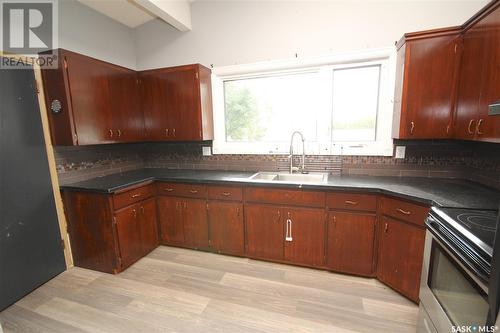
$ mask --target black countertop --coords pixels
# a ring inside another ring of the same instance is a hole
[[[319,189],[337,191],[354,191],[378,193],[386,194],[435,206],[448,207],[487,209],[497,209],[500,202],[500,191],[467,180],[457,179],[423,178],[409,177],[344,176],[330,176],[327,183],[310,184],[282,183],[248,179],[254,172],[191,170],[150,169],[141,169],[127,172],[100,177],[76,183],[61,186],[61,190],[88,191],[110,193],[123,189],[129,186],[151,180],[177,182],[215,184],[243,184],[249,186],[265,186],[287,188]]]

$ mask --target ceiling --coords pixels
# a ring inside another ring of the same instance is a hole
[[[77,0],[81,3],[131,28],[137,27],[153,19],[158,18],[164,21],[180,31],[187,31],[191,30],[191,16],[190,5],[194,0]]]
[[[123,24],[129,27],[134,28],[156,18],[156,16],[152,14],[131,0],[115,0],[111,1],[95,0],[78,0],[79,2]]]

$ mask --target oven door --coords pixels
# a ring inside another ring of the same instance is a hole
[[[480,326],[485,325],[489,308],[487,297],[487,286],[479,279],[439,240],[427,229],[426,235],[420,294],[421,302],[438,332],[451,332],[453,326]]]

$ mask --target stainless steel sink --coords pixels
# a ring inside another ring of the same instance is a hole
[[[250,180],[259,180],[276,182],[303,183],[326,183],[328,180],[328,173],[314,173],[302,174],[298,173],[294,174],[286,173],[264,172],[259,172],[249,177]]]

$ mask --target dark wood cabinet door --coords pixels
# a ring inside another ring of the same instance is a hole
[[[208,227],[206,205],[206,200],[202,199],[183,199],[182,210],[184,230],[185,246],[197,249],[208,249]]]
[[[145,136],[143,111],[142,113],[139,101],[138,77],[135,71],[130,70],[123,68],[112,66],[110,69],[110,73],[108,78],[110,95],[110,105],[112,116],[112,122],[113,140],[116,142],[135,142],[144,140]]]
[[[155,141],[164,141],[168,139],[170,133],[169,132],[167,120],[167,107],[166,103],[168,87],[168,81],[164,79],[159,70],[151,70],[149,71],[144,71],[139,73],[140,89],[140,101],[144,116],[144,123],[146,134],[146,140]]]
[[[338,212],[331,212],[328,217],[327,234],[327,266],[333,270],[338,271],[369,276],[373,276],[376,216],[371,214]]]
[[[488,115],[489,105],[496,101],[500,100],[500,42],[500,6],[487,15],[464,33],[463,40],[463,49],[457,110],[455,120],[455,138],[495,142],[500,142],[500,117]]]
[[[473,27],[464,34],[463,38],[461,63],[457,104],[457,108],[454,123],[454,138],[471,140],[475,137],[479,111],[479,103],[481,91],[483,72],[483,63],[485,55],[483,46],[484,38],[481,30]]]
[[[285,260],[295,263],[315,266],[319,266],[323,265],[325,253],[324,251],[325,235],[325,211],[321,209],[295,208],[285,208],[282,210],[285,223],[285,233],[284,254]]]
[[[160,196],[157,198],[159,226],[160,225],[161,240],[164,244],[180,246],[184,245],[184,229],[182,217],[181,199],[176,197]]]
[[[166,99],[165,101],[166,105],[168,126],[171,132],[169,139],[175,141],[182,141],[201,140],[202,136],[200,98],[200,87],[197,66],[182,66],[174,70],[170,70],[161,75],[167,83]]]
[[[451,134],[451,122],[457,87],[456,83],[458,74],[459,55],[458,51],[458,31],[452,34],[437,37],[433,36],[421,39],[408,41],[406,46],[405,83],[408,87],[404,90],[401,117],[400,138],[410,138],[429,139],[448,138]]]
[[[284,224],[279,207],[266,205],[248,204],[245,207],[245,214],[247,250],[247,254],[252,257],[266,259],[282,260],[284,256]]]
[[[108,79],[110,72],[110,68],[107,64],[85,56],[72,53],[64,57],[67,65],[67,74],[70,91],[74,123],[79,145],[85,145],[107,143],[114,142],[111,131],[112,127],[112,115],[110,105],[110,95],[108,83]]]
[[[207,106],[206,111],[202,110],[202,106],[206,106],[211,97],[206,94],[201,95],[199,65],[182,66],[144,71],[139,74],[140,79],[142,108],[144,112],[147,139],[155,141],[198,141],[212,137],[203,138],[202,118],[206,117],[206,124],[211,123],[211,105]]]
[[[421,227],[416,226],[384,216],[379,228],[380,233],[377,272],[378,278],[403,294],[417,303],[419,296],[420,280],[422,265],[425,234],[425,229]]]
[[[476,132],[476,140],[496,142],[500,142],[500,116],[492,116],[488,115],[490,104],[500,101],[500,5],[495,10],[478,23],[478,28],[483,32],[482,37],[483,43],[482,47],[485,54],[483,62],[483,80],[480,100],[478,110]]]
[[[243,204],[239,203],[216,201],[210,201],[208,204],[208,212],[209,230],[210,246],[216,251],[222,253],[236,255],[244,255],[244,232],[243,209]]]
[[[142,250],[140,233],[139,222],[139,205],[133,205],[115,212],[116,226],[122,269],[130,265],[139,259],[142,255]]]
[[[151,198],[153,199],[146,200],[139,203],[140,209],[140,235],[141,239],[142,251],[143,255],[147,254],[158,246],[158,234],[157,213],[156,198]]]

